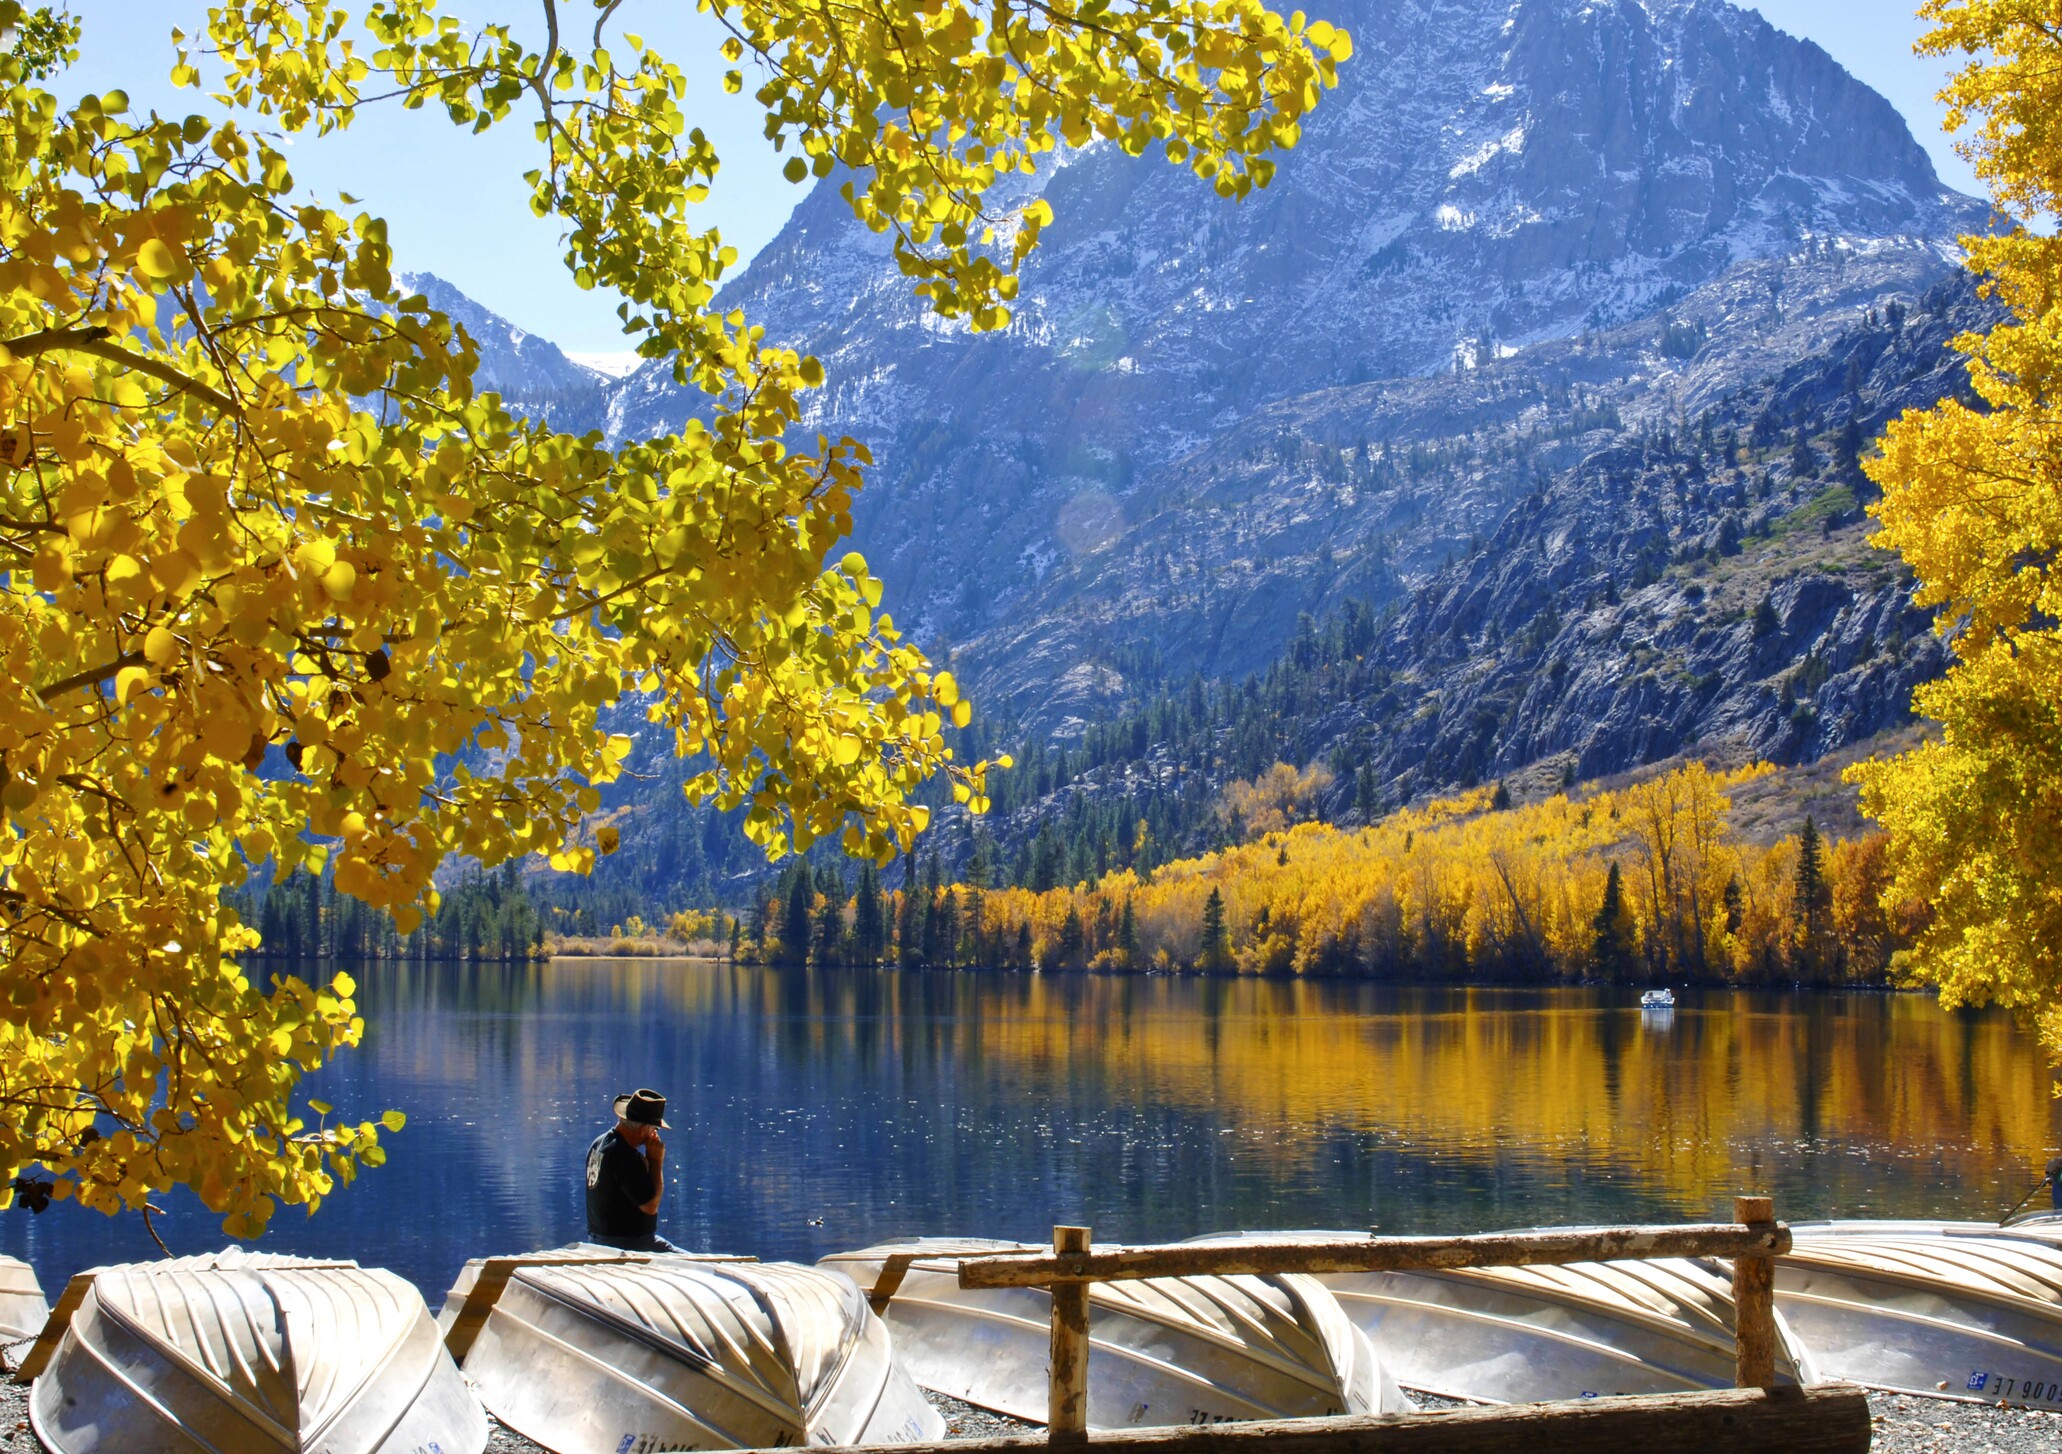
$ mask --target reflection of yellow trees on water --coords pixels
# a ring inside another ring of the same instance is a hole
[[[1469,1154],[1511,1149],[1617,1168],[1686,1204],[1700,1205],[1735,1188],[1769,1140],[1843,1142],[1856,1147],[1935,1148],[1951,1174],[1973,1185],[2002,1159],[2038,1167],[2056,1135],[2056,1109],[2038,1048],[2003,1015],[1950,1016],[1921,996],[1722,996],[1713,1010],[1684,1009],[1664,1017],[1599,1007],[1584,991],[1362,990],[1306,983],[1149,981],[1144,985],[1099,977],[988,1008],[978,1034],[985,1051],[1071,1079],[1094,1078],[1113,1095],[1147,1095],[1189,1103],[1264,1129],[1374,1133]],[[1277,1155],[1315,1154],[1312,1135],[1276,1138]]]
[[[1704,1207],[1740,1188],[1758,1168],[1797,1161],[1800,1143],[1849,1152],[1858,1177],[1862,1153],[1927,1161],[1932,1182],[1971,1189],[1970,1211],[2000,1165],[2040,1166],[2057,1136],[2057,1108],[2037,1045],[2001,1013],[1945,1013],[1922,995],[1723,993],[1664,1015],[1603,1006],[1595,990],[1400,988],[1307,981],[1146,976],[868,972],[599,960],[482,971],[505,990],[472,1032],[481,1043],[396,1046],[410,1058],[436,1054],[435,1072],[524,1082],[556,1084],[617,1043],[609,1034],[569,1040],[566,1019],[652,1023],[664,1036],[727,1042],[741,1055],[778,1059],[801,1084],[845,1085],[892,1061],[897,1077],[955,1095],[985,1092],[1039,1116],[1049,1107],[1167,1106],[1246,1131],[1239,1155],[1273,1160],[1286,1174],[1326,1155],[1330,1138],[1358,1135],[1480,1163],[1502,1155],[1559,1160],[1622,1178],[1687,1207]],[[450,973],[380,967],[420,992],[373,992],[374,1026]]]

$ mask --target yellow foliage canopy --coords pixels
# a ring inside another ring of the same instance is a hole
[[[1251,781],[1241,780],[1229,784],[1223,792],[1220,812],[1235,837],[1262,836],[1283,831],[1297,823],[1314,819],[1319,812],[1322,796],[1335,780],[1332,771],[1321,763],[1313,763],[1300,771],[1279,761],[1266,772]]]
[[[1888,829],[1892,894],[1930,900],[1935,916],[1912,950],[1911,968],[1937,985],[1946,1004],[1995,1001],[2033,1016],[2051,1053],[2062,1059],[2062,622],[2062,254],[2062,239],[2019,226],[2000,236],[1968,239],[1969,263],[2012,316],[1988,335],[1960,339],[1982,409],[1951,400],[1895,421],[1867,471],[1884,488],[1877,544],[1900,551],[1919,577],[1918,602],[1940,607],[1939,628],[1951,641],[1956,662],[1944,677],[1917,690],[1915,708],[1941,725],[1941,737],[1897,758],[1861,764],[1849,774],[1863,786],[1865,808]],[[2025,223],[2062,214],[2062,32],[2050,0],[1931,0],[1921,12],[1937,26],[1920,48],[1967,59],[1945,92],[1951,128],[1975,127],[1963,145],[2003,213]]]
[[[1765,848],[1734,841],[1728,826],[1728,789],[1769,769],[1717,774],[1695,764],[1621,790],[1491,812],[1488,788],[1398,813],[1362,830],[1309,823],[1214,854],[1166,865],[1143,878],[1126,869],[1091,883],[1044,893],[1005,888],[972,898],[986,942],[1008,949],[1029,925],[1032,963],[1051,968],[1184,969],[1200,964],[1207,901],[1220,895],[1234,964],[1244,973],[1568,981],[1621,974],[1644,980],[1880,980],[1892,950],[1909,940],[1921,913],[1914,905],[1887,913],[1881,839],[1841,843],[1820,854],[1818,874],[1801,876],[1796,837]],[[1632,954],[1627,964],[1601,959],[1598,944],[1607,879],[1616,864]]]
[[[310,1205],[380,1154],[374,1123],[308,1128],[292,1101],[298,1077],[359,1037],[351,981],[254,983],[237,961],[257,941],[221,898],[255,867],[331,869],[336,887],[415,926],[451,853],[493,864],[533,852],[580,871],[615,833],[575,834],[631,745],[598,727],[601,710],[634,693],[697,771],[689,795],[745,811],[746,830],[774,856],[829,836],[876,859],[910,847],[929,815],[910,795],[941,773],[975,812],[985,809],[984,764],[956,765],[942,733],[972,708],[897,632],[861,556],[834,557],[869,457],[857,441],[799,438],[802,399],[824,370],[709,305],[732,251],[689,221],[718,160],[682,112],[683,72],[633,38],[562,34],[550,0],[541,50],[496,23],[470,33],[423,1],[225,0],[178,53],[175,81],[216,84],[217,116],[135,117],[118,91],[65,107],[35,79],[65,59],[68,38],[1,2],[0,177],[0,657],[13,690],[0,699],[0,1171],[42,1163],[65,1195],[110,1211],[182,1182],[245,1234],[282,1202]],[[1260,181],[1348,50],[1345,36],[1242,0],[830,11],[803,0],[757,0],[721,11],[733,59],[765,59],[768,130],[820,176],[842,161],[857,214],[884,231],[936,311],[996,327],[1046,211],[991,216],[988,191],[1064,139],[1154,145],[1236,194]],[[248,122],[317,135],[346,125],[379,95],[482,131],[526,109],[541,144],[532,202],[562,227],[575,279],[621,292],[626,332],[712,396],[709,423],[613,449],[518,418],[474,385],[475,347],[448,319],[394,287],[384,224],[296,197],[286,155]]]

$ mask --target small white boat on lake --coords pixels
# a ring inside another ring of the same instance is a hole
[[[1328,1273],[1316,1275],[1373,1344],[1386,1369],[1405,1388],[1447,1397],[1501,1403],[1728,1388],[1735,1382],[1734,1307],[1728,1266],[1713,1259],[1675,1259],[1408,1272]],[[1777,1372],[1780,1383],[1808,1382],[1803,1359],[1778,1318]],[[1343,1230],[1239,1234],[1238,1240],[1361,1241],[1367,1235]]]
[[[1966,1401],[2001,1402],[2062,1410],[2062,1225],[2042,1219],[2005,1228],[1965,1223],[1835,1223],[1794,1227],[1793,1251],[1776,1262],[1776,1305],[1821,1375],[1897,1392]]]
[[[1639,1006],[1644,1010],[1674,1009],[1677,1002],[1671,989],[1664,987],[1645,991],[1640,997]]]
[[[489,1437],[486,1416],[451,1360],[417,1289],[392,1273],[351,1264],[229,1251],[220,1254],[105,1267],[74,1279],[59,1307],[67,1322],[29,1396],[30,1421],[36,1435],[57,1454],[296,1454],[481,1454]]]
[[[1409,1410],[1411,1406],[1369,1345],[1318,1280],[1303,1275],[1170,1277],[1094,1284],[1090,1290],[1089,1427],[1109,1429]],[[1051,1297],[1043,1288],[962,1289],[957,1265],[969,1257],[1046,1249],[1010,1241],[929,1238],[893,1242],[824,1258],[818,1266],[845,1274],[866,1291],[893,1331],[898,1353],[917,1382],[927,1388],[1033,1423],[1047,1418]]]
[[[636,1254],[580,1245],[520,1258],[468,1262],[439,1317],[467,1373],[497,1418],[558,1454],[619,1454],[623,1451],[871,1444],[942,1439],[945,1425],[898,1363],[886,1328],[850,1280],[801,1265],[675,1254]]]

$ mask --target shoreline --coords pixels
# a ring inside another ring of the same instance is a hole
[[[1936,993],[1931,986],[1864,983],[1820,984],[1798,981],[1749,984],[1717,979],[1684,979],[1614,983],[1598,980],[1476,980],[1384,978],[1362,976],[1247,973],[1201,970],[1038,969],[1001,966],[787,965],[694,954],[608,953],[577,951],[546,954],[534,960],[345,961],[360,963],[574,963],[591,960],[702,963],[753,969],[831,974],[886,973],[933,976],[1000,975],[1029,978],[1127,981],[1147,979],[1234,983],[1312,984],[1410,989],[1482,990],[1503,992],[1570,989],[1617,990],[1632,995],[1654,988],[1781,993],[1820,993],[1930,996]]]
[[[1872,1449],[1879,1454],[1952,1454],[1980,1449],[1992,1454],[2051,1454],[2062,1445],[2062,1413],[1870,1391],[1868,1398],[1872,1419]],[[1038,1432],[1041,1428],[926,1390],[925,1397],[946,1419],[948,1442]],[[9,1381],[0,1384],[0,1454],[54,1454],[28,1427],[28,1388]],[[545,1448],[510,1429],[489,1415],[490,1436],[483,1454],[551,1454]],[[1459,1402],[1413,1395],[1422,1408],[1459,1407]]]

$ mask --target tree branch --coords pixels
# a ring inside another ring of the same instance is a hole
[[[87,327],[48,329],[11,339],[0,340],[0,346],[16,358],[31,358],[48,351],[72,349],[103,340],[109,336],[111,330],[105,326],[96,325]]]
[[[96,685],[112,678],[125,668],[143,664],[146,658],[139,652],[130,652],[103,666],[87,670],[59,680],[37,689],[38,698],[47,703],[59,695],[84,686]]]
[[[241,417],[243,412],[240,406],[226,394],[152,357],[133,353],[111,342],[92,340],[69,345],[77,351],[83,351],[127,367],[156,379],[180,391],[190,393],[221,411]]]
[[[109,340],[110,328],[98,325],[78,328],[50,329],[8,340],[0,340],[0,345],[16,358],[34,357],[49,351],[82,351],[148,375],[180,391],[189,393],[224,412],[242,417],[242,409],[231,397],[155,358],[134,353]]]

